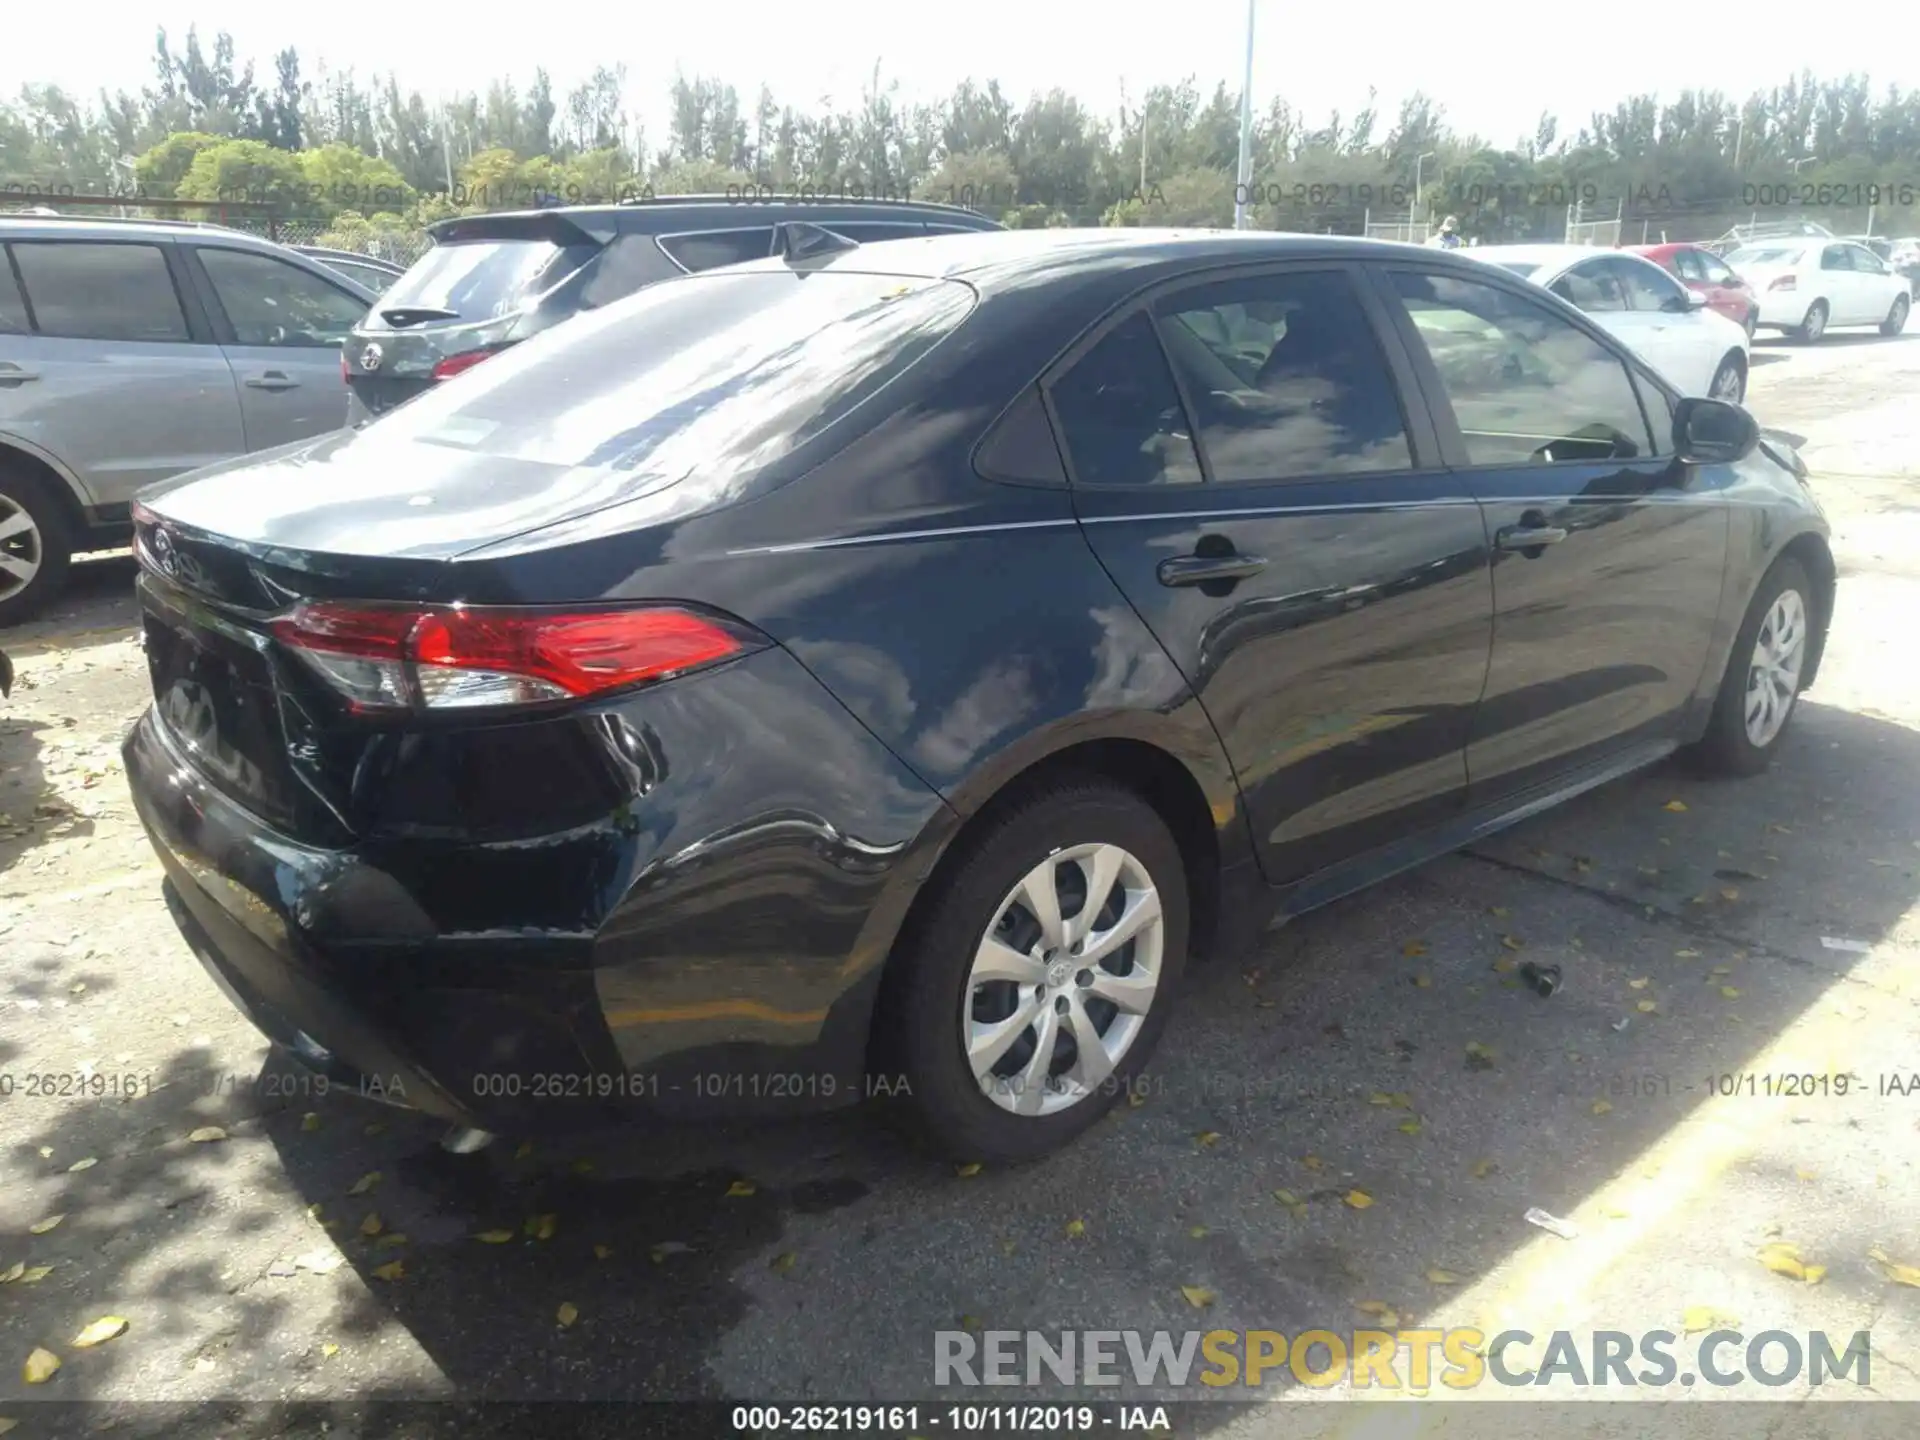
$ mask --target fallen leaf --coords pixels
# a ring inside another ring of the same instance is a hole
[[[532,1238],[543,1241],[551,1239],[555,1233],[557,1224],[557,1216],[550,1212],[531,1217],[530,1221]]]
[[[1518,951],[1525,947],[1520,939],[1512,935],[1504,935],[1501,942],[1503,946],[1510,950]]]
[[[1191,1228],[1189,1232],[1190,1238],[1198,1239],[1204,1238],[1209,1232],[1208,1227],[1202,1225],[1198,1225]]]
[[[1724,900],[1731,901],[1738,900],[1741,891],[1736,887],[1728,887],[1722,889],[1719,893]]]
[[[756,1187],[752,1182],[744,1180],[737,1180],[732,1182],[725,1193],[727,1197],[737,1198],[753,1196],[756,1192]]]
[[[1718,1329],[1737,1329],[1741,1323],[1738,1318],[1724,1313],[1707,1306],[1692,1306],[1683,1311],[1682,1322],[1684,1333],[1691,1334]]]
[[[1473,1179],[1485,1179],[1497,1169],[1497,1163],[1490,1159],[1481,1159],[1472,1166],[1470,1172]]]
[[[1438,1285],[1452,1285],[1461,1283],[1463,1277],[1458,1273],[1438,1268],[1430,1268],[1425,1273],[1425,1278],[1431,1283]]]
[[[1324,1168],[1324,1161],[1312,1153],[1303,1156],[1300,1163],[1308,1170],[1318,1172]]]
[[[1714,976],[1722,976],[1732,973],[1733,966],[1729,965],[1721,965],[1712,968],[1709,973]]]
[[[381,1183],[383,1172],[375,1171],[364,1175],[353,1184],[347,1193],[351,1196],[357,1196],[369,1193]]]
[[[1222,1138],[1218,1132],[1207,1131],[1199,1133],[1195,1137],[1196,1144],[1201,1148],[1211,1148]]]
[[[340,1348],[337,1344],[330,1342],[322,1343],[321,1350],[323,1357],[330,1358],[338,1353]]]
[[[370,1212],[363,1220],[359,1227],[359,1232],[362,1236],[370,1238],[380,1235],[384,1227],[382,1219],[377,1212]]]
[[[1502,957],[1493,961],[1490,968],[1496,973],[1507,974],[1515,970],[1517,963],[1510,957]]]
[[[6,1417],[0,1417],[0,1435],[5,1435],[17,1428],[20,1423],[17,1419]]]
[[[61,1362],[57,1356],[43,1348],[36,1347],[29,1355],[22,1368],[22,1377],[26,1384],[35,1385],[45,1383],[61,1368]]]
[[[1645,1013],[1649,1014],[1657,1012],[1658,1008],[1657,1002],[1649,999],[1638,1002],[1635,1008],[1641,1013]]]
[[[1820,1283],[1828,1271],[1828,1267],[1821,1265],[1810,1265],[1805,1267],[1804,1279],[1807,1284],[1811,1285]]]
[[[1411,1109],[1411,1096],[1404,1092],[1374,1092],[1370,1097],[1369,1104],[1376,1106],[1404,1109]]]
[[[1666,803],[1663,808],[1669,812],[1678,813],[1684,813],[1688,810],[1688,806],[1682,801],[1678,799],[1673,799]]]
[[[47,1234],[60,1225],[65,1218],[65,1214],[55,1214],[36,1222],[29,1226],[30,1233],[36,1236]]]
[[[1371,1207],[1374,1203],[1373,1198],[1366,1192],[1357,1188],[1349,1191],[1344,1198],[1344,1203],[1354,1209],[1363,1209]]]
[[[1481,1070],[1494,1068],[1495,1052],[1482,1042],[1474,1041],[1467,1044],[1465,1051],[1468,1069]]]
[[[654,1263],[661,1263],[666,1257],[677,1254],[690,1253],[693,1247],[682,1242],[669,1240],[658,1243],[651,1247],[650,1253]]]
[[[557,1324],[562,1328],[569,1328],[575,1323],[579,1316],[579,1312],[576,1306],[570,1302],[563,1302],[558,1308],[556,1315]]]
[[[51,1159],[54,1153],[52,1147],[46,1146],[42,1146],[38,1148],[38,1155],[44,1159]]]
[[[785,1273],[791,1271],[797,1263],[797,1255],[793,1252],[785,1252],[774,1258],[769,1267],[779,1273]]]
[[[377,1278],[391,1282],[397,1281],[405,1276],[405,1262],[401,1260],[394,1260],[374,1268],[371,1273]]]
[[[1630,1212],[1618,1206],[1605,1206],[1601,1211],[1602,1218],[1616,1221],[1630,1218]]]
[[[1687,959],[1698,958],[1701,952],[1691,949],[1681,949],[1674,952],[1676,958]]]
[[[1004,1240],[1001,1245],[1002,1255],[1011,1258],[1017,1251],[1017,1242],[1010,1240]]]
[[[1417,1119],[1410,1119],[1403,1122],[1397,1127],[1402,1134],[1413,1135],[1420,1133],[1423,1124]]]
[[[223,1128],[216,1126],[209,1126],[195,1129],[188,1134],[188,1140],[193,1143],[213,1143],[228,1140],[228,1134]]]
[[[1376,1318],[1381,1327],[1388,1329],[1398,1328],[1400,1316],[1392,1306],[1380,1301],[1367,1300],[1356,1303],[1355,1308],[1357,1312]]]
[[[970,1314],[962,1314],[959,1318],[959,1323],[964,1330],[975,1330],[980,1328],[982,1323],[978,1317]]]
[[[1274,1198],[1281,1204],[1290,1208],[1301,1206],[1305,1203],[1293,1192],[1287,1189],[1281,1188],[1272,1192]]]
[[[1141,1108],[1146,1102],[1146,1097],[1143,1091],[1130,1089],[1128,1095],[1128,1102],[1129,1108]]]
[[[1572,859],[1574,869],[1580,873],[1586,873],[1592,871],[1593,863],[1589,857],[1577,856]]]
[[[1065,1227],[1065,1234],[1071,1238],[1077,1238],[1084,1235],[1086,1227],[1084,1220],[1076,1218],[1068,1223]]]
[[[1418,988],[1430,988],[1432,983],[1429,975],[1422,973],[1415,975],[1412,979],[1412,983]]]
[[[1719,988],[1722,997],[1730,1000],[1739,998],[1742,992],[1738,988],[1731,986],[1723,986]]]
[[[50,1265],[28,1267],[18,1278],[20,1283],[24,1285],[36,1284],[52,1273],[54,1267]]]
[[[604,1244],[597,1244],[593,1246],[593,1252],[596,1258],[603,1261],[611,1257],[613,1253],[612,1249]]]
[[[472,1238],[481,1243],[495,1245],[510,1243],[515,1237],[512,1231],[505,1229],[492,1229],[475,1234]]]
[[[1806,1280],[1807,1269],[1802,1260],[1797,1246],[1787,1242],[1775,1242],[1764,1247],[1759,1251],[1757,1257],[1762,1265],[1773,1273],[1798,1280]]]
[[[300,1128],[304,1132],[310,1132],[317,1131],[321,1125],[320,1116],[315,1112],[308,1112],[303,1115]]]
[[[1876,1249],[1869,1254],[1883,1266],[1887,1278],[1894,1283],[1914,1288],[1920,1288],[1920,1268],[1892,1260],[1884,1251]]]
[[[1591,1113],[1596,1116],[1604,1115],[1610,1112],[1613,1108],[1610,1102],[1604,1099],[1597,1099],[1591,1107]]]
[[[970,1178],[981,1173],[983,1166],[978,1161],[957,1166],[956,1174],[961,1178]]]
[[[98,1163],[97,1158],[89,1157],[78,1161],[68,1167],[69,1173],[78,1173],[94,1167]]]
[[[317,1222],[321,1221],[323,1216],[323,1205],[317,1202],[308,1205],[304,1211],[310,1220]]]
[[[1631,979],[1628,983],[1630,989],[1639,990],[1646,988],[1650,982],[1650,977],[1638,977],[1640,978]]]
[[[24,1262],[17,1262],[3,1272],[0,1272],[0,1284],[12,1283],[22,1277],[25,1271]]]
[[[1428,947],[1425,941],[1414,940],[1406,943],[1403,947],[1403,955],[1410,957],[1419,957],[1428,954]]]
[[[1184,1285],[1180,1287],[1182,1294],[1192,1308],[1204,1309],[1212,1305],[1217,1297],[1213,1291],[1204,1287]]]
[[[109,1315],[95,1320],[83,1328],[70,1342],[72,1347],[82,1349],[91,1348],[117,1337],[127,1330],[129,1323],[124,1317]]]
[[[374,1248],[385,1249],[391,1249],[408,1244],[408,1238],[405,1233],[396,1232],[383,1235],[376,1240]]]
[[[1796,1178],[1804,1182],[1811,1182],[1817,1178],[1816,1172],[1804,1167],[1796,1167],[1795,1172]]]
[[[530,1141],[523,1141],[514,1153],[513,1159],[517,1161],[529,1159],[534,1155],[534,1147]]]
[[[1497,918],[1507,918],[1511,913],[1509,908],[1501,906],[1489,907],[1489,914]]]

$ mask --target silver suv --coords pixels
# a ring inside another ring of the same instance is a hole
[[[60,591],[72,554],[127,544],[134,492],[187,470],[341,429],[347,414],[340,345],[377,297],[365,287],[266,239],[220,227],[175,221],[133,221],[0,214],[0,627],[25,619]]]

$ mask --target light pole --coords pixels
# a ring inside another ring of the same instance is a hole
[[[1423,163],[1426,158],[1436,158],[1436,152],[1425,152],[1416,157],[1416,180],[1415,211],[1420,213],[1422,205],[1423,175]]]
[[[1240,119],[1239,151],[1235,197],[1235,230],[1247,229],[1248,201],[1252,167],[1251,146],[1252,124],[1251,91],[1256,0],[1247,0],[1247,31]]]

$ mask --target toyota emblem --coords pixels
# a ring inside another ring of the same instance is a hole
[[[362,368],[369,372],[378,370],[383,361],[384,355],[382,348],[378,343],[366,345],[360,357]]]
[[[156,527],[151,534],[148,547],[155,563],[162,572],[170,577],[178,575],[178,559],[173,539],[166,529]]]

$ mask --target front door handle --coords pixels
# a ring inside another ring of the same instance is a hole
[[[1251,577],[1264,569],[1269,562],[1264,558],[1236,553],[1219,555],[1194,555],[1169,558],[1160,562],[1156,572],[1160,583],[1169,587],[1181,587],[1201,585],[1211,582],[1235,582]]]
[[[272,391],[281,391],[297,387],[299,382],[278,371],[269,371],[262,375],[249,378],[244,382],[248,387]]]
[[[1559,543],[1568,538],[1568,531],[1563,527],[1532,523],[1534,516],[1523,517],[1527,523],[1503,528],[1496,533],[1496,544],[1500,550],[1536,554],[1546,546]]]

